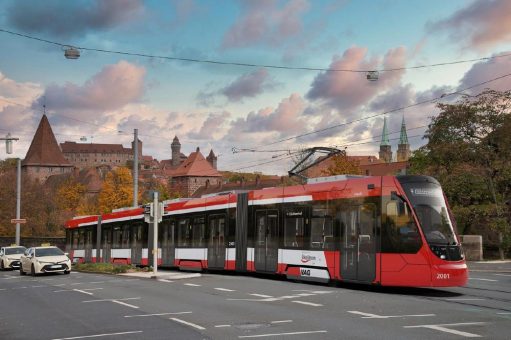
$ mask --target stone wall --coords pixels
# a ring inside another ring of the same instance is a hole
[[[459,235],[460,237],[463,248],[465,255],[465,259],[468,261],[483,261],[483,254],[482,235]]]

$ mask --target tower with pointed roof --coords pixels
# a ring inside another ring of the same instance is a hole
[[[172,157],[171,159],[173,168],[177,168],[181,163],[181,156],[180,158],[181,152],[181,145],[177,136],[175,136],[171,145]]]
[[[22,167],[23,171],[33,178],[36,178],[43,182],[50,176],[72,172],[74,167],[64,156],[57,142],[45,113],[43,115],[24,160],[22,162]]]
[[[397,155],[397,161],[400,162],[404,162],[409,160],[411,153],[406,130],[406,126],[404,118],[404,115],[403,115],[401,127],[400,137],[398,146]]]
[[[384,117],[384,123],[381,141],[380,145],[379,158],[382,162],[388,163],[392,162],[392,151],[391,146],[389,140],[388,132],[387,123],[386,117]]]
[[[211,164],[214,169],[217,169],[217,157],[214,153],[212,148],[209,154],[206,158],[207,161]]]

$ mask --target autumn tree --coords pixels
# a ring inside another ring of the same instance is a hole
[[[433,175],[440,181],[451,204],[459,225],[467,232],[481,231],[487,242],[491,239],[491,231],[496,232],[498,236],[499,255],[502,259],[506,250],[510,248],[511,242],[509,222],[506,218],[506,209],[505,202],[511,198],[511,114],[511,91],[502,92],[490,90],[486,90],[476,96],[466,96],[455,104],[438,103],[440,114],[432,119],[425,136],[428,140],[427,144],[414,153],[410,160],[410,173]],[[484,226],[484,231],[479,227]]]
[[[340,155],[333,156],[329,165],[328,168],[322,171],[322,174],[327,176],[340,175],[345,174],[358,175],[362,174],[358,161],[351,158],[345,154],[338,154]]]
[[[84,196],[86,192],[86,186],[76,181],[69,177],[65,182],[60,185],[57,190],[56,197],[58,203],[61,208],[70,211],[76,211],[81,202],[85,198]]]
[[[109,212],[113,209],[130,206],[133,200],[133,181],[131,173],[129,169],[122,167],[120,167],[106,174],[98,199],[99,203],[99,210],[102,212]]]

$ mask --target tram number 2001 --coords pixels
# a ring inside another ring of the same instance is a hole
[[[448,279],[450,278],[450,274],[446,273],[437,273],[437,277],[435,278],[440,279]]]

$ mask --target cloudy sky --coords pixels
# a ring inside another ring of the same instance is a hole
[[[497,57],[511,52],[511,0],[452,1],[346,0],[259,0],[255,1],[203,0],[149,1],[125,0],[29,1],[0,1],[0,29],[47,41],[36,40],[0,31],[0,136],[10,133],[21,140],[14,145],[14,157],[24,157],[43,111],[43,104],[58,142],[86,139],[88,143],[121,143],[129,147],[135,127],[144,145],[144,154],[160,159],[170,159],[170,144],[176,134],[186,155],[199,147],[206,156],[212,147],[218,158],[218,169],[283,174],[293,166],[288,153],[309,146],[346,147],[350,155],[377,155],[384,112],[391,111],[387,116],[391,138],[398,138],[401,119],[405,117],[412,149],[426,143],[421,137],[431,116],[438,114],[433,103],[396,110],[511,73],[511,57]],[[486,87],[504,90],[511,89],[511,76],[467,91],[475,94]],[[80,46],[81,56],[78,60],[65,60],[62,45]],[[363,71],[398,69],[380,72],[379,81],[370,82]],[[413,67],[466,60],[474,61],[441,66]],[[250,149],[256,151],[233,153],[233,149]],[[0,159],[8,157],[2,145]],[[195,62],[190,60],[221,62],[217,63]],[[397,150],[397,140],[393,140],[393,149]],[[455,95],[441,100],[456,100]]]

